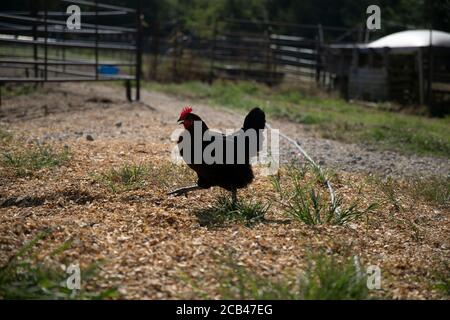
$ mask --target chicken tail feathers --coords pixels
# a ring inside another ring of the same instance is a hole
[[[256,107],[249,112],[244,121],[243,130],[245,131],[249,129],[259,130],[263,130],[265,127],[266,122],[265,118],[265,114],[260,108]]]
[[[248,140],[245,141],[245,154],[246,160],[250,164],[250,159],[256,156],[258,152],[262,150],[264,137],[263,136],[263,131],[265,128],[266,121],[265,118],[265,113],[259,108],[254,108],[249,112],[244,121],[243,129],[244,133],[252,129],[256,131],[256,141],[251,142]]]

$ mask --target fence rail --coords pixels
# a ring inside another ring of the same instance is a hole
[[[129,8],[112,5],[98,1],[72,0],[61,0],[49,9],[46,2],[28,1],[29,7],[20,11],[0,12],[0,87],[9,82],[32,82],[36,83],[51,82],[84,81],[125,81],[127,88],[127,97],[131,100],[131,90],[132,82],[136,83],[136,100],[140,99],[140,84],[142,64],[142,39],[141,0],[135,0],[136,8]],[[69,4],[79,5],[82,10],[81,30],[69,30],[66,21],[68,17],[66,10]]]
[[[194,78],[213,80],[219,78],[242,80],[253,80],[273,85],[283,82],[293,82],[314,85],[323,71],[321,59],[321,48],[327,42],[340,42],[344,37],[356,39],[360,37],[361,29],[351,29],[313,25],[301,25],[270,22],[257,22],[229,19],[216,22],[212,36],[205,38],[199,38],[183,32],[178,27],[166,28],[172,31],[168,34],[160,34],[156,23],[144,43],[148,43],[144,51],[151,56],[148,63],[150,67],[146,73],[146,77],[151,79],[177,81]]]

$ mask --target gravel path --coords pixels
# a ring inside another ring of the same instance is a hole
[[[166,140],[170,143],[170,132],[177,128],[176,121],[179,112],[184,105],[192,105],[194,109],[211,127],[220,129],[241,127],[244,115],[161,93],[142,91],[142,103],[129,104],[125,101],[123,88],[91,84],[63,84],[47,86],[42,93],[8,99],[0,110],[0,121],[14,125],[20,123],[25,128],[39,127],[52,127],[70,114],[74,116],[74,127],[59,132],[43,133],[39,140],[59,140],[83,138],[88,135],[96,139],[103,137],[112,138],[116,137],[149,140]],[[448,175],[450,171],[450,159],[430,157],[407,156],[387,151],[378,151],[369,146],[343,143],[318,137],[316,133],[304,126],[287,121],[269,120],[273,128],[280,128],[282,132],[297,140],[316,162],[323,166],[345,171],[371,173],[383,176],[397,176],[406,177],[440,175]],[[303,159],[291,144],[281,138],[280,145],[281,153],[280,158],[282,162],[288,162],[294,159]],[[160,126],[164,128],[159,137],[148,135],[145,124],[146,120],[148,126]],[[122,122],[127,124],[127,128],[122,128]]]

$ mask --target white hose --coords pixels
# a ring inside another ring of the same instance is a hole
[[[279,131],[280,136],[282,137],[294,145],[313,167],[315,167],[320,173],[322,177],[324,177],[326,185],[327,185],[330,195],[330,200],[332,205],[334,206],[336,205],[335,200],[335,194],[330,181],[326,178],[321,167],[310,157],[307,153],[298,143],[298,142],[286,135]],[[270,124],[266,123],[266,127],[270,130],[272,130],[272,128]],[[339,215],[339,208],[336,208],[336,211]]]
[[[331,183],[324,174],[322,169],[307,153],[298,143],[297,141],[284,134],[280,131],[279,132],[280,136],[288,141],[297,148],[300,152],[313,167],[317,170],[318,170],[321,175],[324,179],[330,194],[330,201],[332,206],[336,208],[336,213],[339,217],[340,213],[340,210],[336,203],[336,200],[335,193],[332,187]],[[237,116],[243,116],[239,114],[238,113],[231,110],[226,110],[233,114]],[[273,130],[270,124],[266,122],[266,126],[269,130]]]

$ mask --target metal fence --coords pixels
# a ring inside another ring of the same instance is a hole
[[[300,84],[314,84],[323,78],[323,64],[321,58],[321,48],[327,44],[357,41],[363,41],[365,37],[365,30],[359,27],[351,29],[316,25],[305,25],[271,22],[259,22],[243,20],[229,20],[217,21],[214,25],[212,35],[205,37],[199,37],[184,31],[176,25],[170,26],[165,26],[154,23],[144,39],[147,67],[145,71],[145,76],[150,79],[159,80],[178,81],[192,79],[211,80],[218,79],[251,80],[265,83],[269,85],[275,85],[285,82],[294,82]]]
[[[97,1],[75,0],[62,0],[53,2],[29,0],[26,6],[19,6],[17,11],[6,11],[0,12],[0,87],[6,83],[15,82],[35,82],[33,83],[84,81],[125,81],[127,97],[132,100],[131,88],[133,81],[136,85],[135,99],[139,101],[140,95],[142,22],[141,21],[141,0],[136,0],[136,8],[120,7]],[[81,29],[69,30],[66,20],[69,15],[65,11],[70,4],[79,6],[81,10]]]

